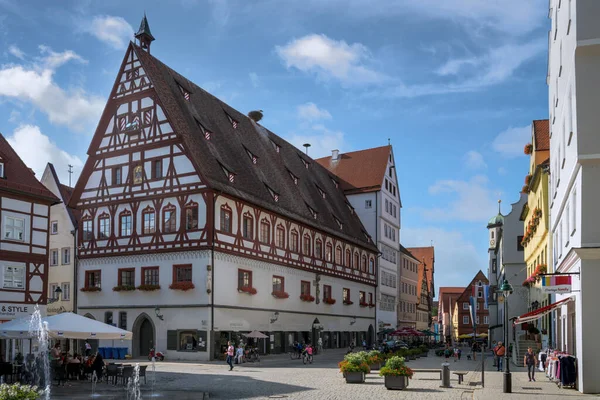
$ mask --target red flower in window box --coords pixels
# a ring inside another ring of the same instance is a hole
[[[336,300],[332,298],[326,298],[322,301],[327,304],[332,305],[336,303]]]
[[[529,143],[525,145],[524,149],[524,153],[527,155],[528,155],[532,154],[533,150],[533,145],[530,143]]]
[[[239,287],[238,290],[238,292],[242,293],[246,293],[252,295],[253,295],[257,294],[257,290],[255,288],[251,287]]]
[[[368,307],[369,305],[366,301],[362,301],[358,304],[362,307]]]
[[[97,292],[101,291],[101,288],[96,286],[92,286],[88,287],[84,287],[80,289],[83,292]]]
[[[521,193],[529,193],[529,189],[528,185],[524,185],[522,188]]]
[[[144,291],[153,291],[158,290],[161,288],[160,285],[146,284],[145,284],[137,287],[137,290]]]
[[[273,297],[281,299],[289,298],[289,294],[287,292],[283,291],[273,291],[272,294]]]
[[[354,303],[350,300],[345,300],[344,299],[343,304],[347,305],[351,305]]]
[[[532,177],[532,175],[528,174],[527,176],[526,174],[525,181],[525,185],[529,185],[531,181]]]
[[[303,294],[299,296],[302,301],[309,302],[313,302],[315,299],[316,298],[309,294]]]
[[[187,291],[195,288],[195,285],[191,282],[173,282],[169,287],[170,289],[175,290]]]
[[[367,305],[371,308],[372,308],[376,306],[376,304],[372,303],[371,303]]]
[[[131,285],[120,285],[113,287],[113,289],[112,290],[116,292],[125,291],[133,291],[136,289],[135,286]]]

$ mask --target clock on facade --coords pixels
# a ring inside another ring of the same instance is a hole
[[[495,241],[496,240],[492,239],[490,241],[490,247],[495,246]]]

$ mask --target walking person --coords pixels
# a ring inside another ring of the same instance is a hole
[[[317,343],[317,353],[319,353],[323,352],[323,341],[321,337],[319,337]]]
[[[534,381],[535,383],[535,376],[534,378],[535,373],[536,357],[531,347],[529,347],[524,357],[524,365],[527,366],[528,372],[529,382]]]
[[[233,361],[234,351],[234,347],[230,341],[228,341],[227,344],[228,348],[227,346],[226,356],[227,355],[226,359],[227,365],[228,363],[230,367],[230,371],[233,370]]]
[[[493,366],[496,367],[497,365],[497,361],[496,348],[497,344],[496,341],[493,341],[492,346],[492,351],[494,356],[493,359]]]
[[[90,343],[86,340],[85,343],[85,356],[88,357],[90,356],[92,348]]]
[[[454,360],[454,362],[457,362],[458,358],[458,351],[459,351],[457,347],[455,346],[453,350]]]
[[[497,371],[502,371],[503,363],[503,358],[506,352],[506,348],[505,347],[501,341],[499,341],[495,349],[495,353],[497,357]]]

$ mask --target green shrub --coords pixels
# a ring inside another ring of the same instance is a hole
[[[381,368],[379,375],[382,376],[407,376],[412,379],[413,372],[410,368],[406,367],[404,363],[404,358],[396,356],[397,357],[391,357],[387,362],[385,367]]]
[[[368,361],[367,363],[371,365],[374,364],[382,363],[385,359],[384,355],[379,351],[377,350],[373,350],[368,353]]]
[[[37,400],[45,392],[39,390],[37,386],[22,385],[18,383],[13,384],[0,384],[0,400]]]

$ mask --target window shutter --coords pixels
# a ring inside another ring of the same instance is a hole
[[[167,350],[177,350],[177,341],[178,343],[177,336],[177,331],[175,330],[168,330],[167,333]]]

